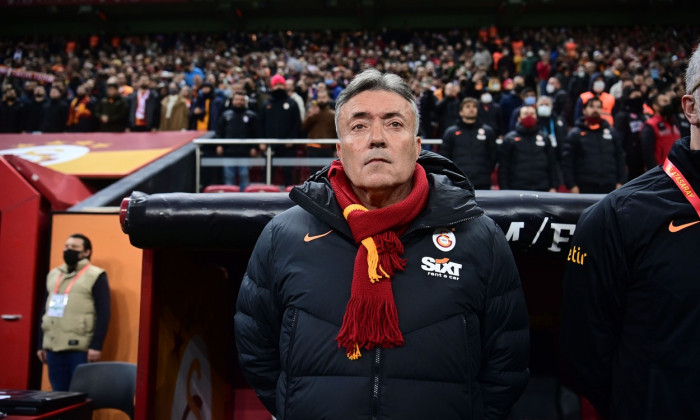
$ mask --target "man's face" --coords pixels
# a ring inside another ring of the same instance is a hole
[[[602,105],[600,101],[589,101],[583,110],[583,115],[587,117],[600,117],[602,110]]]
[[[245,96],[243,95],[238,94],[234,94],[232,102],[233,107],[238,108],[244,108],[245,106]]]
[[[415,136],[415,117],[408,101],[396,93],[385,91],[365,91],[353,97],[341,108],[338,123],[340,141],[337,145],[337,151],[348,178],[355,188],[370,191],[382,191],[394,189],[411,182],[412,176],[421,148],[421,139]]]
[[[523,106],[520,110],[519,120],[521,121],[524,118],[528,116],[536,117],[536,111],[534,107],[528,106]]]
[[[33,93],[35,101],[37,102],[41,102],[45,101],[46,93],[43,87],[39,87],[35,88]]]
[[[108,97],[113,98],[117,97],[119,94],[118,87],[115,85],[108,85],[106,90],[106,94]]]
[[[459,116],[464,120],[472,120],[477,117],[478,109],[477,104],[473,102],[466,102],[461,108],[459,112]]]
[[[659,94],[654,105],[655,111],[658,112],[665,106],[669,104],[670,104],[671,100],[668,95],[664,94]]]
[[[325,92],[319,92],[317,95],[317,101],[319,105],[324,104],[328,104],[329,102],[329,98],[327,92],[323,91]]]
[[[86,251],[84,246],[84,242],[82,238],[69,237],[65,243],[64,249],[68,250],[69,249],[74,250],[79,252],[78,257],[80,259],[87,258],[90,254],[91,251]]]

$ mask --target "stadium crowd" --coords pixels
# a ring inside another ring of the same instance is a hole
[[[327,31],[123,36],[39,37],[0,40],[1,133],[48,132],[211,130],[219,137],[250,138],[336,138],[332,102],[357,72],[369,67],[398,74],[412,85],[421,114],[420,137],[443,139],[445,146],[432,148],[449,156],[468,173],[476,164],[487,174],[498,168],[500,187],[581,192],[608,192],[656,165],[668,151],[671,141],[688,134],[689,126],[683,117],[679,99],[685,92],[683,71],[698,38],[698,27],[591,27],[508,29],[493,27],[443,31]],[[302,149],[282,147],[275,150],[275,155],[333,156],[333,150],[312,144]],[[211,152],[220,155],[255,155],[261,150],[219,149]],[[285,185],[300,181],[285,173]],[[464,157],[474,155],[479,162],[467,162]],[[488,179],[481,178],[478,185],[488,187]],[[223,175],[231,183],[236,177]]]

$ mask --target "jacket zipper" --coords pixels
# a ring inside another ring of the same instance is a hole
[[[381,359],[381,348],[377,348],[375,351],[375,356],[373,368],[374,373],[372,380],[372,420],[376,420],[378,416],[379,386],[379,371]]]

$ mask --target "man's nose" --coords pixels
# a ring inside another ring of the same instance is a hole
[[[375,147],[384,147],[386,144],[383,127],[382,123],[374,123],[370,128],[370,147],[374,148]]]

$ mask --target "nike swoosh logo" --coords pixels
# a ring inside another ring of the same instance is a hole
[[[314,240],[318,239],[332,233],[332,229],[327,232],[319,235],[311,236],[307,233],[304,238],[304,242],[310,242]]]
[[[698,221],[692,222],[677,226],[673,225],[673,220],[669,225],[669,230],[671,233],[675,233],[693,225],[700,223],[700,221]]]

